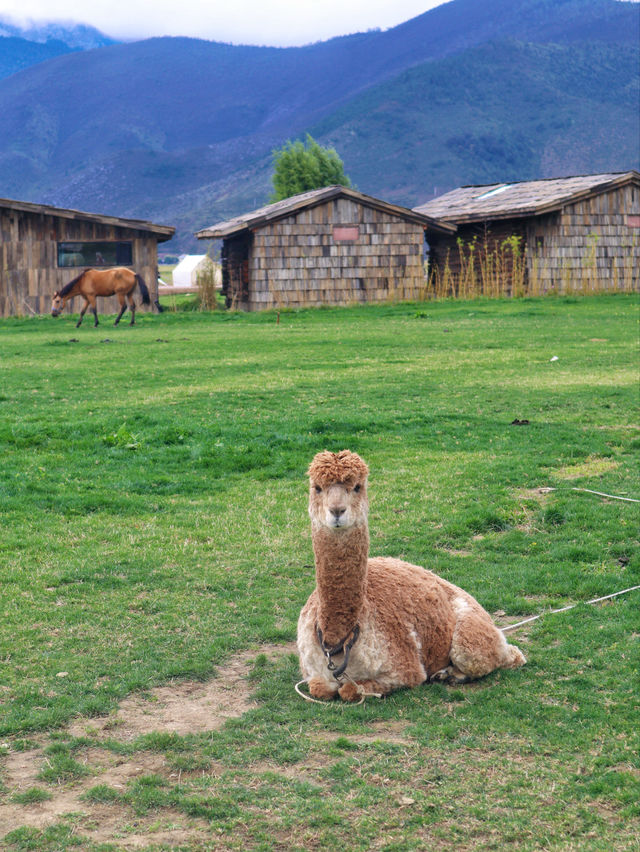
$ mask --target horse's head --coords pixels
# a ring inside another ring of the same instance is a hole
[[[58,291],[55,291],[52,298],[52,302],[51,313],[53,317],[57,317],[61,313],[64,303],[63,298]]]

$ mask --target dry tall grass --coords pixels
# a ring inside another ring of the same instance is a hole
[[[197,272],[196,282],[198,290],[198,304],[201,311],[211,311],[216,309],[218,305],[217,300],[217,294],[221,287],[221,269],[220,264],[212,260],[212,264],[207,264],[202,270]]]
[[[634,266],[637,241],[635,236],[624,247],[625,255],[621,262],[616,258],[611,259],[611,273],[607,281],[600,274],[598,264],[598,236],[590,233],[585,254],[578,266],[565,263],[551,275],[549,263],[536,248],[522,247],[521,237],[513,235],[500,243],[489,244],[476,238],[466,243],[459,239],[455,258],[448,252],[441,267],[433,267],[427,270],[426,283],[421,295],[425,299],[462,298],[497,298],[579,293],[584,295],[600,292],[634,292]]]

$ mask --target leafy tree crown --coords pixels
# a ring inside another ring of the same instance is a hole
[[[271,198],[272,203],[306,191],[333,185],[351,186],[351,181],[345,174],[342,160],[334,149],[321,146],[307,133],[305,140],[288,141],[282,148],[273,151],[275,171],[273,177],[274,194]]]

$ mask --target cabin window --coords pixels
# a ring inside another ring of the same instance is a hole
[[[333,239],[337,242],[355,242],[359,237],[359,226],[343,226],[333,225]]]
[[[132,243],[123,241],[75,242],[61,242],[57,243],[58,259],[58,267],[93,267],[130,266],[132,262]]]

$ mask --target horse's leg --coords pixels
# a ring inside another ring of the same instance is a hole
[[[83,296],[84,300],[84,304],[82,308],[80,313],[78,322],[76,324],[76,328],[79,327],[82,322],[83,319],[87,309],[89,305],[89,300],[85,297]]]
[[[94,317],[94,328],[99,325],[97,312],[96,301],[96,296],[92,294],[87,297],[89,300]]]
[[[120,306],[120,311],[115,321],[114,325],[117,326],[122,316],[126,310],[127,306],[124,295],[122,293],[118,293],[117,296]]]
[[[129,303],[131,314],[131,318],[130,325],[133,325],[135,322],[135,314],[136,308],[135,301],[131,292],[128,296]]]

